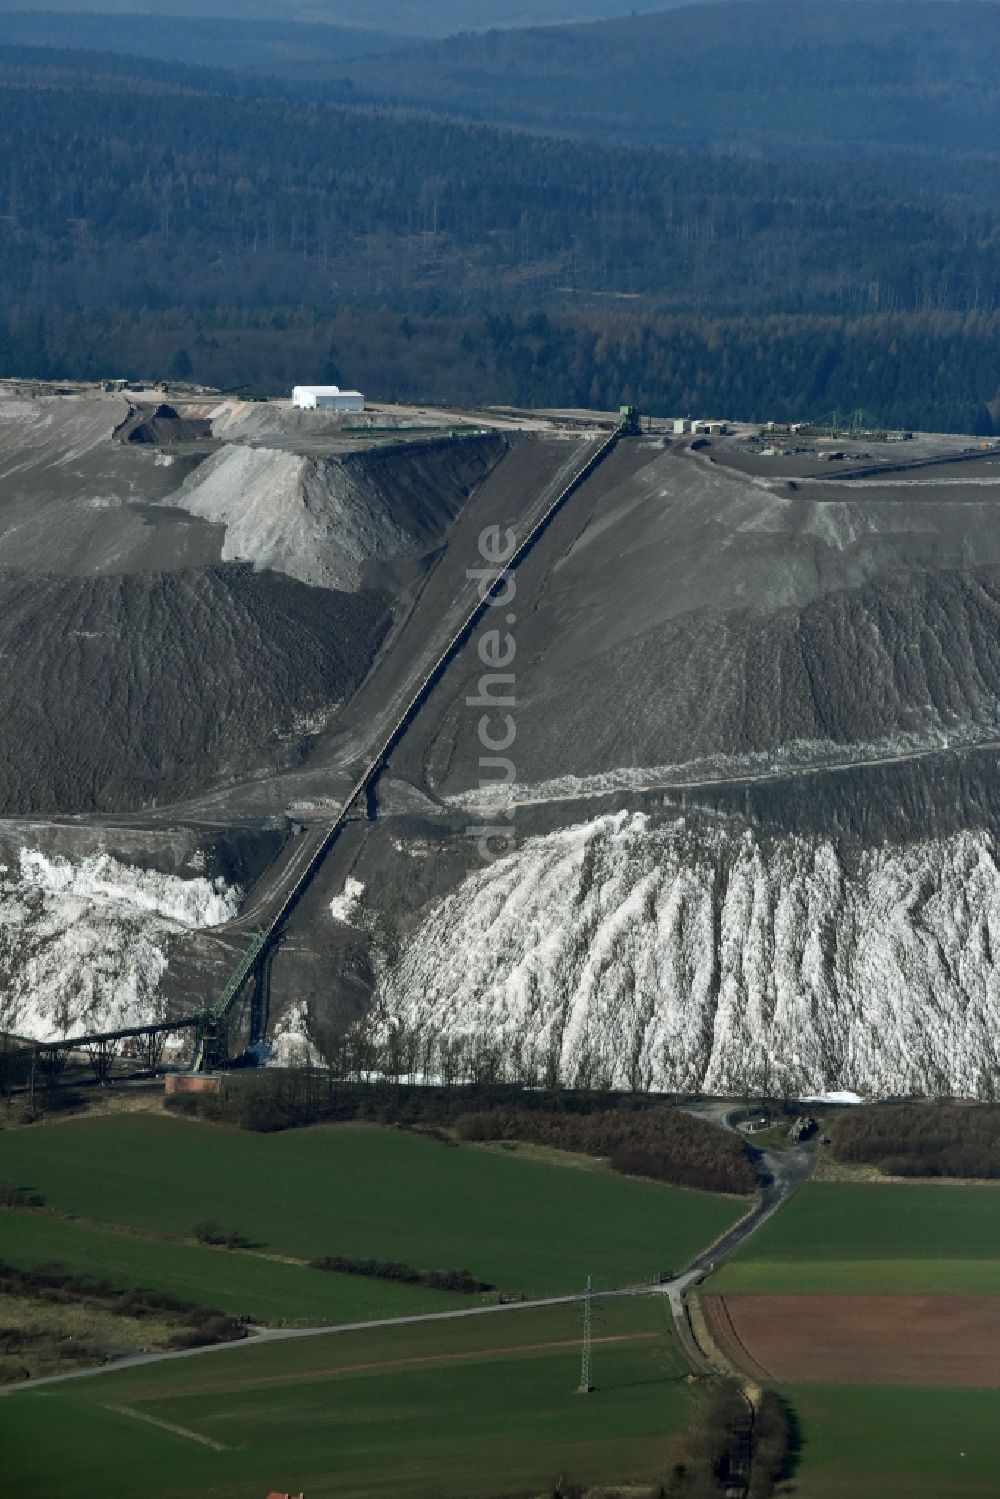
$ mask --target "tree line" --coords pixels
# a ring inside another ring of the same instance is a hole
[[[483,1037],[449,1038],[369,1018],[328,1043],[325,1067],[306,1065],[229,1073],[219,1094],[178,1094],[165,1101],[168,1108],[230,1123],[255,1132],[271,1132],[327,1121],[365,1120],[429,1132],[448,1144],[457,1139],[536,1143],[606,1159],[613,1170],[711,1191],[748,1193],[758,1179],[742,1138],[682,1111],[656,1094],[615,1091],[598,1075],[571,1088],[561,1087],[556,1057],[538,1055],[525,1043],[502,1045]]]
[[[172,1329],[164,1346],[177,1350],[243,1338],[246,1331],[243,1321],[213,1307],[192,1303],[163,1292],[145,1288],[124,1288],[105,1277],[75,1273],[56,1263],[25,1270],[0,1261],[0,1297],[114,1314],[118,1317],[166,1324]],[[30,1377],[32,1364],[40,1359],[47,1362],[102,1363],[115,1352],[106,1345],[69,1333],[50,1333],[44,1326],[0,1325],[0,1385]]]
[[[523,1141],[604,1158],[613,1170],[704,1190],[747,1193],[755,1188],[758,1177],[741,1140],[733,1134],[669,1106],[660,1104],[644,1109],[613,1109],[584,1113],[513,1107],[488,1108],[459,1115],[453,1128],[464,1140]]]
[[[832,1155],[847,1163],[874,1166],[886,1176],[1000,1179],[1000,1109],[993,1103],[975,1106],[942,1101],[930,1103],[920,1102],[855,1107],[839,1112],[828,1128]],[[995,1099],[995,1084],[987,1085],[988,1095]]]
[[[625,399],[651,415],[714,414],[737,420],[822,420],[863,407],[885,425],[987,436],[1000,433],[1000,314],[880,315],[847,319],[793,316],[717,318],[593,311],[420,316],[383,308],[368,313],[346,307],[324,317],[301,306],[289,311],[186,311],[30,312],[25,308],[0,309],[0,371],[46,379],[100,379],[110,374],[152,379],[182,366],[199,382],[225,390],[241,387],[266,395],[284,394],[301,380],[353,384],[381,400],[429,404],[506,404],[614,410]]]
[[[402,1262],[334,1255],[311,1259],[310,1268],[418,1286],[433,1290],[454,1292],[469,1295],[489,1292],[495,1289],[492,1284],[476,1280],[470,1271],[463,1269],[445,1271],[416,1269]]]
[[[683,1437],[680,1451],[660,1492],[660,1499],[722,1499],[736,1490],[746,1493],[746,1499],[769,1499],[778,1485],[793,1474],[796,1455],[796,1432],[792,1412],[775,1391],[763,1391],[756,1397],[751,1421],[748,1397],[734,1379],[717,1380],[700,1404],[697,1416]],[[744,1488],[745,1474],[741,1468],[733,1472],[734,1437],[748,1427],[750,1432],[745,1452],[749,1459],[749,1482]]]

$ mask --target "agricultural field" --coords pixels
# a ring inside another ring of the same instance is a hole
[[[806,1183],[787,1206],[746,1241],[734,1260],[712,1278],[707,1288],[713,1292],[834,1293],[854,1292],[1000,1294],[1000,1186],[971,1186],[821,1182]]]
[[[328,1335],[192,1357],[0,1396],[0,1447],[10,1488],[69,1499],[133,1499],[137,1473],[143,1474],[143,1499],[166,1499],[182,1492],[191,1499],[240,1499],[272,1489],[307,1493],[310,1499],[364,1499],[405,1494],[410,1499],[457,1499],[540,1490],[562,1473],[586,1482],[656,1479],[668,1469],[674,1442],[691,1419],[701,1392],[685,1383],[686,1367],[662,1297],[608,1299],[595,1310],[593,1396],[579,1397],[580,1324],[578,1307],[502,1311],[439,1324]]]
[[[189,1239],[205,1219],[238,1233],[265,1253],[302,1260],[331,1254],[399,1261],[423,1270],[468,1269],[476,1279],[504,1290],[538,1296],[579,1289],[590,1274],[601,1287],[637,1283],[682,1266],[745,1211],[746,1201],[532,1159],[530,1151],[481,1149],[376,1126],[327,1126],[266,1135],[148,1114],[80,1120],[0,1133],[0,1179],[40,1194],[52,1214],[73,1215],[85,1224],[126,1227],[162,1239]],[[302,1300],[284,1266],[273,1273],[289,1288],[286,1315],[300,1315]],[[135,1238],[136,1274],[142,1272],[143,1240]],[[332,1292],[316,1291],[328,1315]]]
[[[794,1414],[799,1440],[792,1485],[797,1499],[969,1499],[1000,1492],[1000,1256],[1000,1190],[995,1186],[823,1182],[808,1182],[702,1289],[699,1301],[713,1338],[733,1365],[778,1388]]]
[[[120,1287],[140,1287],[171,1294],[180,1300],[269,1324],[298,1321],[318,1323],[394,1316],[468,1306],[470,1297],[386,1281],[319,1271],[302,1264],[262,1257],[257,1253],[173,1242],[63,1220],[44,1213],[0,1209],[0,1260],[22,1271],[62,1263],[75,1274],[97,1277]]]
[[[985,1499],[996,1495],[1000,1486],[1000,1439],[998,1421],[1000,1394],[992,1390],[890,1387],[810,1384],[781,1387],[779,1392],[794,1408],[800,1439],[800,1452],[791,1487],[796,1499]]]
[[[721,1349],[729,1365],[764,1383],[776,1382],[1000,1388],[1000,1297],[939,1295],[777,1295],[737,1293],[733,1295],[702,1295],[698,1301],[715,1346]]]

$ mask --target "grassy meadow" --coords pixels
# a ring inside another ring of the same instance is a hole
[[[0,1209],[0,1259],[22,1271],[60,1263],[75,1274],[97,1277],[120,1287],[140,1287],[170,1294],[182,1300],[262,1322],[306,1321],[318,1323],[396,1316],[466,1306],[475,1298],[402,1284],[310,1269],[307,1265],[265,1258],[255,1254],[165,1241],[63,1220],[44,1213]]]
[[[988,1499],[1000,1491],[1000,1391],[807,1384],[779,1390],[794,1409],[801,1446],[790,1490],[799,1499]]]
[[[74,1215],[85,1225],[115,1225],[163,1239],[191,1237],[200,1221],[236,1230],[265,1253],[302,1260],[331,1254],[397,1260],[423,1270],[469,1269],[476,1279],[524,1295],[556,1294],[582,1287],[589,1274],[603,1287],[638,1282],[682,1266],[746,1210],[740,1200],[532,1158],[530,1151],[485,1150],[400,1130],[358,1125],[323,1126],[265,1135],[157,1115],[135,1114],[58,1123],[0,1133],[0,1179],[40,1193],[52,1214]],[[301,1300],[283,1266],[273,1272],[288,1288],[285,1315],[301,1315]],[[212,1255],[200,1262],[209,1278],[240,1257]],[[162,1266],[146,1271],[137,1263],[136,1273],[163,1274]],[[331,1289],[315,1293],[328,1308]],[[138,1261],[148,1251],[132,1240]],[[71,1264],[68,1248],[57,1256]]]
[[[1000,1294],[1000,1186],[806,1182],[791,1202],[748,1239],[733,1260],[710,1279],[708,1289],[721,1292],[904,1292]]]
[[[512,1492],[540,1492],[561,1473],[586,1482],[657,1478],[669,1468],[674,1440],[692,1417],[700,1391],[685,1384],[686,1367],[661,1297],[608,1299],[595,1310],[594,1395],[579,1397],[580,1324],[578,1307],[504,1311],[437,1324],[325,1335],[241,1350],[223,1351],[0,1396],[0,1448],[10,1489],[76,1499],[133,1499],[139,1473],[143,1499],[245,1499],[248,1494],[303,1491],[312,1499],[396,1499],[476,1499]]]

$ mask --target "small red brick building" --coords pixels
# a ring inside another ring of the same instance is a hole
[[[191,1073],[171,1073],[166,1076],[164,1091],[167,1097],[179,1095],[202,1094],[218,1095],[221,1090],[221,1078],[216,1075]]]

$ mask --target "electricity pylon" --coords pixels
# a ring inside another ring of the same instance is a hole
[[[581,1394],[593,1393],[592,1374],[592,1278],[588,1276],[583,1306],[583,1339],[580,1383],[577,1392]]]

